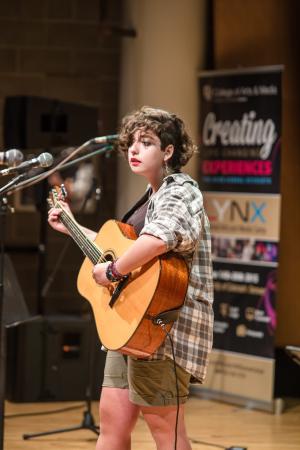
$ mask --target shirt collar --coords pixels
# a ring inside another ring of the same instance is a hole
[[[182,185],[187,182],[193,184],[193,185],[198,187],[198,183],[187,174],[185,173],[173,173],[175,174],[171,174],[164,178],[162,186],[166,184],[170,184],[171,182],[175,182],[180,185]]]
[[[174,182],[179,185],[182,185],[187,182],[191,184],[196,187],[198,187],[198,183],[186,173],[180,173],[182,172],[178,173],[171,174],[165,177],[162,184],[158,190],[154,195],[158,192],[160,191],[160,189],[168,185],[173,182]],[[149,184],[148,183],[145,195],[148,193],[148,196],[151,196],[152,192],[151,185]]]

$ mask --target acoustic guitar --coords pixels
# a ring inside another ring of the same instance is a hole
[[[133,244],[137,237],[132,226],[113,220],[106,221],[93,241],[85,234],[72,215],[68,213],[60,202],[57,190],[53,188],[48,199],[49,206],[61,209],[60,221],[65,225],[74,241],[80,248],[86,257],[79,271],[77,282],[78,291],[91,305],[95,319],[97,331],[101,342],[108,349],[141,358],[147,358],[162,344],[166,336],[165,332],[159,324],[158,318],[167,317],[169,312],[179,310],[184,301],[188,284],[188,269],[184,259],[169,252],[153,259],[148,263],[133,271],[128,278],[117,283],[113,283],[108,287],[103,287],[95,283],[92,277],[92,269],[97,263],[115,260],[119,257]],[[169,332],[174,321],[171,321],[164,327]]]

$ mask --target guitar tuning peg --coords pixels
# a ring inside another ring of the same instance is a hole
[[[47,199],[48,204],[52,207],[54,206],[53,200],[49,197]]]
[[[68,196],[67,191],[64,184],[61,184],[60,188],[61,190],[61,194],[64,201],[67,197]]]

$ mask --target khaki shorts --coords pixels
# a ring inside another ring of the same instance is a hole
[[[104,373],[103,387],[114,387],[124,389],[129,389],[129,398],[135,404],[142,406],[168,406],[177,404],[177,397],[175,377],[173,360],[169,359],[161,360],[153,360],[135,359],[131,357],[127,357],[127,362],[122,354],[108,350]],[[178,382],[179,396],[179,403],[185,403],[188,398],[190,375],[183,369],[176,364],[176,370]]]

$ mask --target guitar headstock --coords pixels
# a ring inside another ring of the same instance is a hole
[[[50,208],[61,208],[60,201],[60,200],[65,201],[67,196],[67,192],[63,183],[60,187],[56,186],[50,190],[49,195],[47,199],[48,204]]]

